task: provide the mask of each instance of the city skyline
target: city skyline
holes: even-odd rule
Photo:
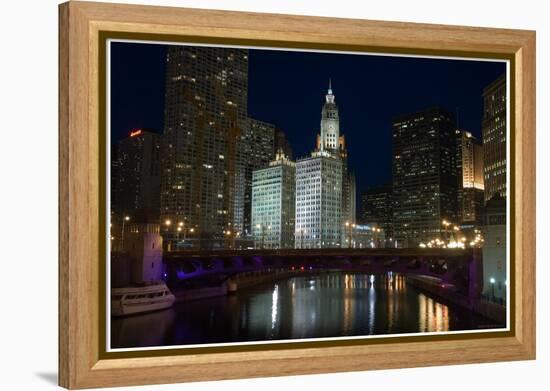
[[[392,58],[320,53],[274,52],[222,47],[175,45],[157,51],[159,64],[164,63],[162,81],[157,80],[157,93],[135,91],[135,85],[147,86],[139,66],[127,67],[124,75],[114,72],[112,140],[120,152],[111,159],[111,233],[112,317],[120,317],[160,310],[186,311],[176,303],[195,302],[199,311],[211,308],[205,300],[232,295],[257,297],[256,285],[269,287],[267,311],[255,315],[269,322],[267,335],[251,324],[229,333],[204,324],[199,313],[184,317],[191,323],[158,339],[167,344],[290,338],[342,335],[367,334],[475,329],[489,322],[505,325],[508,278],[506,252],[506,188],[507,104],[505,72],[494,64],[448,60]],[[382,325],[370,315],[360,320],[361,328],[350,330],[350,290],[368,288],[369,315],[377,302],[393,303],[390,293],[403,290],[412,293],[401,325],[393,323],[393,315]],[[458,323],[448,322],[433,330],[422,323],[425,293],[453,304],[441,309],[441,313],[460,307],[467,310]],[[302,308],[289,317],[287,304],[306,292],[313,304],[325,300],[333,313],[335,297],[340,297],[343,323],[324,328],[329,318]],[[120,332],[124,318],[113,329],[116,347],[132,346]],[[224,313],[231,313],[230,323],[245,313],[225,301],[221,306]],[[420,305],[419,321],[408,318],[408,309]],[[362,83],[375,75],[378,80],[367,88]],[[470,110],[448,108],[454,104],[476,107]],[[117,125],[124,117],[139,126]],[[317,89],[321,75],[325,77],[323,91]],[[137,109],[144,102],[152,107]],[[362,207],[358,215],[358,198]]]
[[[251,117],[270,123],[283,130],[294,152],[294,158],[306,157],[315,146],[315,136],[319,131],[318,118],[329,77],[341,108],[341,127],[348,145],[350,170],[356,174],[358,194],[370,188],[391,182],[391,123],[396,116],[433,106],[442,106],[458,115],[457,126],[470,132],[481,140],[483,89],[506,71],[505,63],[491,62],[339,54],[293,52],[252,49],[249,56],[248,110]],[[118,43],[112,45],[112,146],[135,128],[147,128],[162,133],[164,128],[165,61],[166,45]],[[392,103],[374,105],[376,101]],[[376,136],[376,143],[371,141]]]

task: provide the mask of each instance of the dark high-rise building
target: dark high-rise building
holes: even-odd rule
[[[273,159],[275,155],[273,150],[275,134],[275,129],[274,125],[261,121],[255,119],[249,118],[242,134],[238,139],[237,148],[237,170],[235,178],[235,193],[234,202],[233,229],[240,233],[244,237],[251,235],[252,231],[251,226],[252,200],[252,183],[253,171],[259,169],[267,167]]]
[[[420,243],[440,237],[443,219],[448,219],[455,222],[457,197],[455,120],[453,115],[438,107],[397,117],[393,122],[393,211],[394,235],[398,247],[416,247]]]
[[[357,219],[357,195],[356,180],[354,172],[348,171],[347,183],[348,187],[347,192],[347,205],[344,205],[344,210],[347,210],[348,215],[350,223],[356,223]]]
[[[340,150],[340,157],[342,161],[342,214],[343,226],[355,223],[356,221],[356,185],[354,173],[349,170],[348,163],[348,154],[345,142],[345,137],[342,135],[339,142]]]
[[[361,195],[361,222],[364,224],[373,225],[383,229],[387,239],[393,238],[393,193],[391,185],[386,185],[372,188],[368,190]]]
[[[456,130],[457,144],[457,191],[457,219],[459,223],[472,223],[481,224],[481,216],[484,203],[483,151],[483,148],[480,142],[469,132],[462,130]]]
[[[122,204],[122,199],[120,179],[120,161],[115,153],[113,153],[111,158],[110,177],[110,184],[111,213],[120,216],[123,212],[124,208]]]
[[[275,129],[274,152],[274,156],[281,150],[288,159],[291,160],[293,159],[293,151],[291,146],[289,142],[286,137],[286,135],[283,130],[279,129]]]
[[[484,89],[483,93],[484,107],[482,124],[483,136],[484,170],[485,202],[492,198],[496,194],[506,198],[506,99],[506,75],[504,74]]]
[[[166,66],[165,125],[161,187],[161,233],[166,236],[175,235],[178,226],[190,231],[188,235],[203,247],[224,247],[224,231],[234,223],[235,189],[234,183],[236,174],[239,169],[238,158],[238,139],[244,135],[247,123],[248,51],[239,49],[186,46],[170,46],[167,51]]]
[[[160,134],[139,129],[131,132],[128,137],[118,142],[118,159],[112,164],[112,188],[113,206],[114,212],[120,216],[125,215],[131,216],[133,221],[152,222],[158,221],[160,208],[160,155],[162,138]]]

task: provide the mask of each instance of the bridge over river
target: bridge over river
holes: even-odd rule
[[[208,278],[229,279],[242,274],[282,269],[309,272],[329,270],[339,270],[378,274],[392,272],[407,275],[425,276],[436,279],[443,285],[452,287],[453,291],[471,302],[479,298],[482,288],[482,261],[481,250],[472,248],[468,249],[410,248],[405,249],[385,248],[351,249],[347,248],[337,249],[291,249],[277,250],[273,249],[249,250],[191,251],[187,250],[164,253],[165,276],[169,284],[176,285],[185,281]]]

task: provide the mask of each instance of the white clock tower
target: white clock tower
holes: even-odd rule
[[[340,136],[339,127],[339,121],[338,108],[335,102],[335,97],[332,91],[330,78],[328,91],[325,97],[326,101],[322,109],[322,115],[320,127],[321,131],[321,136],[319,148],[322,151],[335,151],[339,149],[339,140]]]

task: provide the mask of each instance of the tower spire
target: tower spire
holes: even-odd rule
[[[334,97],[332,89],[331,80],[331,78],[329,78],[329,87],[326,96],[325,94],[326,102],[326,103],[330,103],[333,104],[334,102]]]

